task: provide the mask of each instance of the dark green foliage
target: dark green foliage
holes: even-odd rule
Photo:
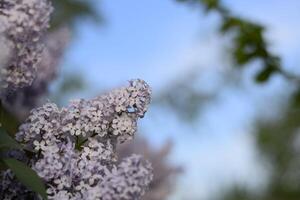
[[[300,140],[299,128],[300,120],[300,107],[295,107],[292,101],[286,112],[276,120],[269,122],[262,122],[258,123],[256,136],[257,142],[257,146],[262,155],[271,165],[271,174],[269,178],[269,183],[264,190],[261,191],[258,195],[246,189],[241,190],[242,185],[230,190],[224,193],[220,199],[226,200],[228,199],[235,200],[300,200],[300,194]]]
[[[221,8],[219,0],[177,0],[178,2],[182,2],[192,4],[202,4],[205,8],[208,11],[212,9],[219,9]]]
[[[96,8],[94,4],[99,4],[98,0],[93,0],[95,1],[89,0],[52,0],[54,8],[55,9],[52,17],[51,24],[51,29],[55,29],[63,25],[74,25],[75,22],[79,19],[86,18],[91,19],[97,22],[99,22],[103,19],[99,13],[100,12],[96,10]]]
[[[261,61],[262,65],[262,70],[257,73],[255,80],[260,83],[267,81],[272,75],[276,73],[280,73],[285,76],[286,76],[282,69],[280,58],[269,50],[267,39],[265,37],[265,30],[263,26],[259,24],[243,18],[233,15],[227,8],[223,6],[219,0],[178,0],[181,2],[186,2],[190,3],[197,4],[204,7],[207,11],[215,11],[220,15],[222,20],[220,30],[221,34],[233,33],[232,44],[232,57],[237,67],[245,66],[255,60]]]
[[[256,195],[250,194],[248,190],[246,188],[238,186],[231,187],[233,188],[229,190],[230,192],[224,194],[220,199],[225,200],[253,200],[258,199],[258,196]]]
[[[0,102],[0,123],[2,128],[11,135],[12,135],[13,137],[17,130],[19,125],[19,121],[17,120],[15,116],[14,116],[9,112],[2,106],[1,101]]]
[[[61,84],[59,89],[61,93],[72,92],[84,89],[84,81],[82,77],[78,74],[69,74],[69,75],[64,77],[63,82]]]
[[[4,129],[0,127],[0,152],[1,150],[14,149],[22,149],[22,146],[17,143],[13,138],[8,135]]]
[[[300,107],[295,107],[292,102],[286,112],[278,120],[268,123],[259,125],[257,133],[257,144],[261,152],[269,161],[272,165],[273,170],[270,180],[270,184],[264,194],[264,199],[277,199],[279,200],[300,199],[300,175],[299,171],[300,167],[300,162],[299,158],[300,150],[299,136],[300,112]]]
[[[190,123],[195,122],[199,113],[200,109],[216,96],[216,93],[211,94],[203,93],[199,92],[196,88],[193,88],[194,84],[192,83],[196,82],[194,75],[198,73],[192,73],[186,77],[182,80],[175,81],[163,91],[155,98],[153,103],[164,107],[164,108],[168,107],[174,110],[180,119]]]
[[[260,70],[257,74],[255,78],[256,81],[260,83],[262,82],[266,82],[271,76],[273,74],[276,72],[278,72],[278,68],[277,68],[278,66],[277,65],[267,64],[266,63],[265,69],[264,67],[261,71]]]

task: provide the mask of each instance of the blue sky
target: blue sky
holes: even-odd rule
[[[222,38],[217,32],[218,15],[204,15],[200,9],[196,9],[170,1],[153,0],[143,1],[134,0],[122,1],[105,0],[94,4],[102,11],[106,21],[103,27],[87,22],[79,22],[78,31],[66,56],[63,72],[76,71],[82,74],[89,83],[89,90],[82,95],[95,96],[103,89],[117,86],[132,78],[143,78],[153,87],[154,94],[158,93],[167,84],[181,77],[193,67],[198,65],[203,74],[212,72],[217,76],[223,69],[232,65],[229,61],[224,61],[224,47],[227,43],[227,38]],[[176,194],[170,199],[205,199],[222,184],[234,181],[246,182],[253,186],[257,184],[257,179],[263,183],[265,171],[260,164],[251,134],[254,121],[263,114],[270,115],[275,114],[264,108],[271,104],[275,105],[285,93],[285,83],[276,76],[268,86],[259,87],[246,80],[242,88],[229,87],[222,90],[217,99],[202,110],[196,127],[183,123],[171,112],[165,112],[156,108],[150,109],[149,114],[140,122],[144,135],[155,145],[160,145],[170,137],[175,141],[175,147],[171,160],[184,166],[186,173],[180,178]],[[300,33],[299,23],[300,15],[300,1],[296,0],[285,1],[279,0],[249,1],[226,0],[225,2],[235,13],[261,22],[268,27],[267,35],[272,45],[272,50],[283,56],[284,66],[288,69],[297,72],[297,63],[299,63]],[[250,77],[251,70],[244,72],[243,77]],[[206,81],[204,85],[208,87],[213,83]]]

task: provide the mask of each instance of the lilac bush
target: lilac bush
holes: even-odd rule
[[[30,85],[37,74],[35,73],[37,64],[42,54],[43,48],[42,38],[49,26],[50,14],[52,10],[51,4],[46,0],[1,0],[0,5],[0,39],[1,49],[3,52],[0,59],[1,69],[0,73],[1,89],[14,89]]]
[[[16,138],[24,147],[28,151],[33,152],[33,156],[28,161],[29,164],[46,183],[48,199],[99,199],[103,200],[122,199],[140,199],[152,179],[152,168],[150,162],[143,160],[139,155],[133,155],[124,159],[121,163],[117,164],[116,146],[125,141],[132,139],[137,129],[137,119],[143,117],[150,102],[151,91],[149,87],[144,81],[139,79],[130,81],[128,87],[119,88],[91,100],[78,100],[72,101],[68,107],[59,109],[54,103],[47,103],[41,107],[33,110],[27,120],[21,125],[17,134]],[[11,188],[9,186],[13,183],[5,183],[6,187],[2,186],[3,199],[12,199],[17,197],[28,198],[33,195],[31,191],[24,192],[24,188],[20,186]],[[16,181],[13,176],[9,171],[5,171],[2,175],[7,182]]]
[[[57,29],[49,33],[45,37],[44,42],[45,46],[41,56],[40,60],[37,64],[36,69],[36,76],[34,80],[31,85],[11,91],[5,93],[2,97],[2,102],[5,107],[19,119],[24,120],[29,114],[31,110],[36,107],[40,106],[44,103],[46,95],[48,91],[48,87],[51,82],[57,77],[59,70],[59,64],[66,48],[68,45],[71,38],[71,32],[68,27],[64,26]]]
[[[31,110],[30,114],[20,126],[14,137],[23,149],[3,151],[0,152],[0,160],[7,157],[16,159],[28,165],[45,183],[47,199],[72,200],[88,199],[111,200],[120,199],[126,200],[139,199],[143,196],[153,177],[151,164],[138,155],[133,154],[119,161],[116,151],[118,145],[133,138],[137,130],[138,119],[144,117],[151,99],[151,90],[146,82],[139,79],[129,81],[129,86],[116,89],[90,100],[79,99],[71,101],[67,107],[59,108],[55,103],[47,102],[42,105]],[[52,9],[50,2],[46,0],[0,0],[0,42],[2,50],[0,60],[1,105],[7,106],[14,113],[21,114],[27,108],[26,101],[30,101],[35,106],[50,82],[56,75],[58,63],[69,38],[69,31],[63,28],[46,35]],[[20,182],[17,175],[10,168],[0,171],[0,199],[41,199],[42,197]]]

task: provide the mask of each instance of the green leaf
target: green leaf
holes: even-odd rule
[[[10,137],[3,128],[0,128],[0,150],[3,149],[22,149],[22,146],[16,142],[13,138]]]
[[[14,136],[17,131],[19,126],[19,122],[14,115],[7,111],[2,104],[0,100],[0,121],[1,125],[10,135]]]
[[[264,62],[266,62],[264,67],[256,76],[256,81],[260,83],[267,81],[273,74],[279,71],[280,67],[280,61],[278,57],[270,57]]]
[[[0,157],[0,171],[2,171],[7,170],[7,166],[3,163],[2,159]]]
[[[276,73],[276,69],[267,67],[267,68],[264,69],[256,75],[256,82],[261,83],[263,83],[267,81],[271,76],[275,71]]]
[[[35,171],[34,171],[23,163],[17,160],[13,159],[3,159],[3,161],[14,173],[19,181],[31,190],[38,193],[39,194],[45,199],[47,199],[47,196],[44,184],[40,178]]]

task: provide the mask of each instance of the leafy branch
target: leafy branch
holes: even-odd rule
[[[300,85],[300,78],[288,72],[282,67],[282,63],[280,57],[269,50],[269,45],[265,36],[265,30],[264,26],[246,19],[236,16],[230,12],[230,10],[226,7],[218,0],[176,0],[179,2],[183,2],[188,3],[193,5],[197,5],[204,6],[206,12],[210,12],[214,11],[220,15],[222,20],[220,28],[220,32],[223,34],[233,33],[232,44],[232,53],[233,61],[238,65],[235,65],[239,67],[243,67],[251,62],[255,60],[261,61],[262,65],[262,69],[256,74],[255,79],[257,82],[262,83],[268,81],[272,75],[276,74],[280,74],[288,80]]]

